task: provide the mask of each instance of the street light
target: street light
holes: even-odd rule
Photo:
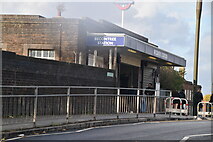
[[[199,43],[200,27],[201,12],[202,10],[202,0],[198,0],[197,2],[196,9],[196,28],[195,39],[195,43],[194,58],[194,75],[193,82],[194,80],[194,85],[197,86],[197,82],[198,70],[198,64],[199,48]]]
[[[199,48],[199,44],[200,28],[200,23],[202,8],[202,0],[197,0],[196,7],[196,26],[195,41],[194,59],[194,74],[193,78],[194,88],[194,95],[195,95],[197,84],[198,68],[198,64]],[[193,100],[193,105],[194,103],[193,108],[194,106],[193,111],[193,115],[197,114],[196,113],[195,111],[196,111],[195,107],[197,108],[196,104],[194,102],[194,98]]]

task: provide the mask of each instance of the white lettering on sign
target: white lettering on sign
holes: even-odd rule
[[[94,37],[94,40],[97,41],[116,41],[116,37]]]
[[[161,58],[166,59],[168,58],[168,55],[167,54],[162,52],[158,50],[154,50],[154,55]]]
[[[162,58],[167,59],[168,57],[166,53],[162,53]]]
[[[113,45],[113,42],[107,41],[98,41],[98,45]]]
[[[157,50],[154,50],[154,55],[158,57],[161,57],[161,52]]]

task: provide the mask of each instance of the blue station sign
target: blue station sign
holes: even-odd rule
[[[124,46],[125,43],[124,38],[125,40],[124,36],[117,36],[101,35],[88,35],[87,38],[87,46]]]

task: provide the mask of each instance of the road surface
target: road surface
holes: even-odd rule
[[[191,139],[194,140],[198,139],[201,140],[210,140],[212,136],[211,133],[211,121],[195,121],[189,120],[187,121],[176,121],[146,122],[130,124],[114,125],[108,126],[104,126],[92,128],[89,128],[81,130],[61,132],[49,134],[45,134],[41,135],[26,137],[18,140],[176,140],[180,141],[181,140],[186,141]]]

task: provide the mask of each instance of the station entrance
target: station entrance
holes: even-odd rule
[[[120,87],[129,88],[138,88],[138,79],[139,67],[138,67],[131,65],[123,63],[121,63],[120,66]]]

